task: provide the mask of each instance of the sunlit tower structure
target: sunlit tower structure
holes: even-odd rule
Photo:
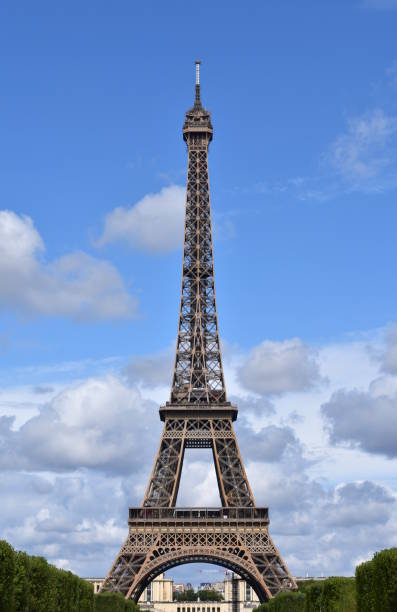
[[[208,149],[214,135],[210,113],[202,106],[199,75],[200,62],[196,61],[195,105],[186,113],[182,136],[187,144],[188,162],[182,284],[177,343],[170,399],[159,411],[164,425],[159,447],[141,508],[129,508],[129,532],[103,584],[102,590],[117,591],[137,601],[145,587],[159,574],[172,567],[186,563],[205,562],[221,565],[238,574],[252,586],[261,600],[266,601],[281,591],[297,587],[269,534],[268,508],[257,508],[245,471],[233,425],[238,413],[237,408],[227,400],[219,337],[215,291],[213,250],[208,169]],[[221,504],[220,508],[177,508],[176,504],[185,448],[212,448]]]

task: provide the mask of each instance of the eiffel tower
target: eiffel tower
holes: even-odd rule
[[[257,507],[244,468],[233,425],[237,417],[237,408],[227,401],[221,355],[216,308],[208,169],[208,150],[213,134],[210,113],[201,105],[199,71],[200,62],[196,62],[195,106],[187,111],[183,128],[183,138],[187,144],[188,164],[182,284],[177,345],[170,400],[159,410],[164,426],[155,462],[141,507],[129,509],[129,533],[103,583],[102,591],[118,591],[137,602],[144,589],[158,574],[178,565],[197,562],[213,563],[226,567],[237,573],[252,586],[261,601],[266,601],[281,591],[296,588],[296,584],[270,537],[268,509]],[[211,448],[222,506],[218,508],[177,508],[176,504],[185,448]]]

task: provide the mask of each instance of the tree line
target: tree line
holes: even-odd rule
[[[322,581],[304,581],[298,582],[298,591],[294,592],[283,592],[268,602],[260,605],[255,612],[356,612],[356,603],[355,578],[332,577]]]
[[[120,593],[108,593],[94,594],[93,585],[69,571],[62,570],[48,563],[43,557],[31,556],[23,552],[15,551],[6,541],[0,540],[0,612],[139,612],[139,607],[132,601],[126,601]],[[299,583],[297,592],[283,592],[268,602],[260,605],[254,612],[397,612],[397,547],[377,552],[371,561],[360,564],[356,569],[356,578],[331,577],[323,581],[303,581]],[[216,590],[202,590],[197,592],[192,589],[175,595],[176,601],[222,601],[222,597]]]
[[[357,607],[358,612],[397,612],[397,548],[391,549],[386,549],[375,554],[372,560],[361,564],[356,569]]]
[[[357,566],[355,578],[332,577],[322,581],[301,581],[298,585],[298,592],[283,592],[268,602],[260,605],[254,612],[375,612],[397,612],[397,548],[391,548],[376,553],[371,561],[365,562]]]
[[[42,557],[32,556],[20,551],[15,551],[5,540],[0,540],[0,612],[139,612],[139,607],[132,601],[126,601],[120,593],[108,593],[94,594],[93,585],[69,571],[59,569],[49,563]]]

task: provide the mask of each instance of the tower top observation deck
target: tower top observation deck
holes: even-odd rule
[[[208,138],[208,141],[212,141],[213,129],[210,112],[205,109],[202,105],[200,91],[200,61],[196,60],[195,64],[196,68],[195,100],[193,107],[186,112],[184,125],[183,126],[183,138],[187,143],[190,134],[207,134]]]

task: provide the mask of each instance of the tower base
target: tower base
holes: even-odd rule
[[[129,531],[128,536],[105,580],[101,590],[122,592],[126,598],[131,598],[137,601],[145,588],[157,575],[177,565],[200,562],[216,564],[226,567],[238,574],[252,586],[261,601],[266,601],[281,591],[295,589],[296,584],[268,534],[269,521],[267,508],[224,507],[220,508],[186,508],[140,507],[129,509]]]

